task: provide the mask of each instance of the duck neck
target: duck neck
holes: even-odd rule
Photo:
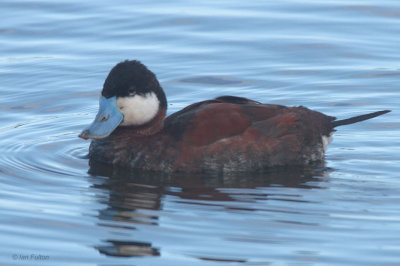
[[[148,122],[142,125],[136,126],[123,126],[119,128],[129,130],[130,134],[138,136],[148,136],[153,135],[157,133],[163,129],[164,124],[164,120],[166,116],[166,110],[165,108],[161,108],[155,117]]]

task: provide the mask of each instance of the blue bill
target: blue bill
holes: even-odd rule
[[[124,117],[118,109],[115,96],[110,98],[105,98],[103,95],[100,100],[100,107],[95,119],[89,127],[82,131],[82,133],[78,136],[84,139],[100,139],[109,136],[122,121]]]

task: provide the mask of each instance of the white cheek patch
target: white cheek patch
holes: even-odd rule
[[[121,125],[125,126],[140,125],[144,124],[148,122],[155,117],[159,110],[159,101],[155,93],[151,92],[144,95],[137,95],[125,97],[117,97],[117,105],[120,111],[124,117]]]

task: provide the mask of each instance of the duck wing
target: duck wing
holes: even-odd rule
[[[171,135],[177,140],[192,145],[197,146],[208,145],[217,141],[224,140],[243,134],[246,132],[251,131],[255,137],[260,136],[265,136],[271,138],[280,138],[290,134],[309,135],[319,135],[319,141],[321,134],[329,135],[332,128],[329,123],[335,119],[303,107],[286,107],[281,105],[263,104],[246,98],[231,96],[223,96],[215,99],[203,101],[191,105],[166,118],[164,128]],[[313,126],[316,130],[310,130]],[[302,131],[311,131],[309,132],[300,132]]]

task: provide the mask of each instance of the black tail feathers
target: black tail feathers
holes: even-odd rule
[[[332,123],[333,128],[339,126],[351,124],[359,122],[376,117],[387,113],[391,111],[392,110],[382,110],[384,111],[380,111],[362,115],[346,119],[334,121]]]

